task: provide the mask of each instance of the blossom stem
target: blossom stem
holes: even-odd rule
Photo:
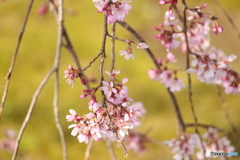
[[[115,67],[115,40],[113,37],[111,40],[111,65],[110,72],[112,73]],[[116,24],[115,22],[112,26],[112,36],[114,37],[115,36],[116,28]]]

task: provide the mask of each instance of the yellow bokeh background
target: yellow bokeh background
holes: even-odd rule
[[[37,14],[38,7],[47,2],[43,0],[34,3],[20,48],[12,76],[6,103],[0,123],[0,140],[4,135],[5,130],[12,129],[18,132],[29,107],[32,97],[38,86],[53,64],[56,46],[57,26],[55,18],[51,12],[43,16]],[[147,70],[155,67],[143,50],[133,50],[136,60],[126,60],[118,54],[118,51],[128,48],[126,43],[116,41],[116,69],[122,70],[119,79],[129,77],[127,85],[129,89],[129,96],[136,101],[142,101],[147,111],[145,117],[141,119],[143,125],[135,129],[144,133],[151,128],[148,136],[159,141],[169,140],[176,136],[176,120],[170,99],[164,86],[158,82],[152,82],[147,75]],[[55,125],[53,113],[53,86],[54,78],[52,77],[44,88],[37,101],[31,118],[22,138],[17,159],[22,160],[57,160],[62,159],[60,138]],[[100,51],[103,26],[103,14],[98,13],[91,0],[66,0],[65,5],[65,24],[82,66],[85,67]],[[17,43],[17,39],[24,19],[29,1],[15,0],[0,1],[0,97],[3,93],[5,84],[5,78]],[[165,57],[166,53],[160,42],[155,39],[156,32],[153,28],[163,21],[163,16],[168,6],[161,6],[157,4],[158,0],[136,0],[131,3],[133,7],[125,19],[131,26],[137,30],[150,46],[157,57]],[[82,94],[83,86],[77,83],[73,89],[65,83],[65,79],[60,78],[60,119],[63,126],[68,148],[69,160],[83,159],[86,145],[77,141],[76,137],[72,137],[67,127],[71,124],[65,121],[65,117],[70,109],[74,109],[81,115],[89,113],[87,101],[77,98]],[[214,86],[201,83],[193,76],[193,98],[199,122],[208,124],[212,124],[231,132],[231,127],[226,119]],[[226,55],[236,54],[240,56],[240,41],[236,32],[220,8],[212,1],[201,0],[187,2],[190,7],[198,6],[207,2],[209,6],[203,11],[219,18],[218,23],[223,26],[224,32],[218,35],[211,34],[212,45],[223,50]],[[140,156],[129,150],[129,160],[170,160],[172,156],[163,148],[150,142],[147,146],[149,152]],[[229,114],[235,126],[239,128],[240,124],[240,118],[239,95],[223,95],[228,105]],[[239,1],[217,0],[225,9],[240,31],[240,20]],[[185,122],[194,122],[190,107],[186,88],[176,94]],[[110,159],[105,141],[95,142],[92,150],[90,160],[106,160]],[[69,64],[75,65],[70,55],[63,47],[61,56],[60,77],[64,76],[63,72]],[[117,36],[124,39],[134,39],[134,37],[117,24]],[[99,78],[98,68],[99,60],[85,72],[89,75]],[[184,68],[184,55],[178,51],[173,51],[181,62],[172,67]],[[110,42],[108,38],[107,47],[107,58],[104,70],[110,70]],[[0,160],[8,160],[12,156],[8,152],[0,151]],[[122,149],[113,144],[118,159],[123,159]],[[231,65],[239,72],[239,58]],[[181,73],[180,75],[187,84],[185,73]],[[234,145],[237,146],[238,142],[232,139]],[[201,134],[206,130],[200,129]],[[98,84],[90,84],[94,87]],[[188,129],[190,133],[194,129]],[[238,145],[237,150],[240,153]]]

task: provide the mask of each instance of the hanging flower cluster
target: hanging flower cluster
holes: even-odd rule
[[[95,2],[95,6],[98,10],[98,12],[103,13],[101,12],[106,13],[107,18],[107,22],[111,24],[115,22],[116,21],[123,21],[123,20],[128,13],[131,8],[133,8],[128,4],[132,1],[118,0],[93,0],[94,4]]]
[[[110,81],[102,81],[102,85],[96,88],[84,90],[84,94],[81,95],[80,98],[90,97],[90,102],[88,103],[89,109],[91,112],[83,116],[79,116],[75,110],[71,109],[70,114],[66,116],[67,121],[71,122],[72,120],[75,124],[71,124],[68,128],[73,128],[71,135],[77,136],[79,142],[83,142],[88,143],[91,136],[95,141],[99,141],[101,139],[113,141],[122,141],[127,134],[128,136],[128,130],[136,126],[140,125],[139,117],[145,113],[145,109],[141,103],[131,103],[134,101],[128,97],[128,88],[124,85],[129,79],[125,78],[119,83],[115,82],[115,76],[121,72],[118,70],[111,73],[105,72],[109,75]],[[101,89],[104,97],[104,102],[100,103],[95,95],[98,89]]]
[[[151,142],[151,141],[146,135],[136,131],[131,131],[133,130],[129,131],[129,136],[127,136],[124,140],[125,144],[126,142],[126,147],[128,150],[132,150],[136,152],[139,155],[141,155],[149,150],[146,148],[146,144],[147,142]]]
[[[176,17],[173,11],[173,4],[177,4],[177,1],[171,1],[161,0],[158,4],[165,4],[170,3],[172,4],[166,12],[164,17],[165,19],[164,24],[161,23],[159,27],[155,27],[154,29],[160,33],[156,35],[156,39],[159,40],[166,49],[167,53],[167,57],[172,54],[169,50],[175,49],[181,46],[182,52],[187,53],[187,45],[190,50],[193,59],[191,63],[192,68],[188,68],[187,71],[189,73],[194,73],[200,81],[209,84],[216,84],[220,85],[224,87],[227,94],[232,93],[237,95],[240,91],[240,75],[233,69],[229,67],[230,63],[238,57],[233,54],[230,56],[225,56],[223,52],[218,50],[213,47],[210,47],[210,28],[212,23],[212,29],[215,34],[219,33],[223,31],[222,27],[216,22],[217,18],[201,12],[205,8],[207,7],[207,4],[204,4],[200,7],[196,7],[193,9],[188,8],[187,23],[187,28],[188,28],[186,32],[188,40],[188,45],[186,43],[185,34]],[[174,91],[180,91],[184,86],[181,79],[173,76],[176,71],[172,71],[165,67],[160,67],[160,69],[154,70],[152,69],[148,71],[149,75],[152,80],[158,80],[162,83],[173,92]],[[165,29],[166,27],[170,28],[169,30]],[[168,81],[171,79],[171,82]]]
[[[199,136],[196,134],[181,133],[181,135],[177,138],[175,138],[169,141],[164,141],[164,143],[168,145],[171,149],[171,152],[174,154],[173,159],[176,160],[183,160],[191,158],[189,157],[195,155],[198,160],[203,160],[204,156]],[[231,146],[231,145],[230,141],[225,137],[221,138],[218,138],[217,130],[213,128],[208,128],[207,132],[203,134],[203,145],[205,149],[205,157],[208,158],[216,158],[211,155],[211,152],[233,152],[235,147]],[[227,157],[222,157],[220,158],[224,159]]]
[[[163,84],[164,84],[167,89],[168,87],[171,92],[179,91],[186,86],[185,85],[183,82],[183,80],[178,78],[177,75],[177,70],[169,70],[167,66],[168,63],[171,62],[177,62],[177,60],[174,55],[170,52],[169,52],[166,57],[165,65],[160,57],[158,60],[159,69],[152,69],[148,70],[148,74],[151,79],[152,80],[159,81]]]
[[[232,152],[236,149],[231,145],[231,142],[225,137],[219,138],[216,129],[210,127],[207,132],[203,134],[203,143],[205,150],[205,157],[210,158],[217,158],[217,156],[213,157],[215,156],[211,155],[211,152],[228,152]],[[204,159],[203,152],[201,149],[197,154],[197,158],[200,160],[202,160]],[[223,157],[220,158],[223,160],[227,159],[228,158],[223,156]]]

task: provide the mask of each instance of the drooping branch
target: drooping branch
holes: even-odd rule
[[[185,131],[185,126],[184,121],[181,114],[176,97],[175,97],[174,93],[172,93],[168,88],[167,91],[169,95],[173,105],[175,113],[176,114],[178,123],[179,131]],[[142,37],[130,26],[124,21],[118,21],[119,24],[126,29],[131,33],[141,42],[146,43]],[[150,58],[157,69],[160,69],[159,64],[158,66],[157,60],[150,48],[149,48],[145,49],[145,50]]]
[[[53,73],[54,73],[56,69],[54,68],[52,69],[51,69],[42,81],[38,88],[33,96],[31,103],[26,116],[25,117],[24,122],[23,122],[17,137],[16,142],[13,153],[12,158],[12,160],[15,160],[17,156],[20,142],[21,140],[26,127],[32,114],[32,112],[34,108],[36,102],[43,88],[46,84],[50,78]]]
[[[217,0],[213,0],[219,7],[227,18],[230,23],[235,31],[237,32],[239,40],[240,38],[240,32],[238,28],[231,17],[230,15],[229,17],[229,15],[226,11],[219,3]]]
[[[115,40],[113,37],[111,40],[111,65],[110,72],[112,73],[115,67]],[[116,24],[115,22],[112,26],[112,34],[111,34],[114,38],[115,36],[116,28]]]
[[[7,95],[10,82],[12,73],[14,68],[15,63],[18,53],[22,40],[22,38],[24,34],[25,30],[29,17],[32,7],[32,6],[34,2],[34,0],[30,0],[30,2],[28,6],[27,12],[24,20],[23,25],[19,34],[16,48],[15,49],[14,55],[13,55],[11,64],[10,65],[9,70],[6,76],[6,82],[2,98],[1,102],[0,111],[0,119],[3,111],[3,110]]]
[[[56,52],[54,64],[55,72],[55,76],[54,93],[54,97],[53,104],[54,114],[56,126],[58,130],[59,133],[62,146],[62,148],[63,160],[67,160],[68,158],[66,141],[65,140],[64,134],[62,126],[60,122],[59,107],[59,72],[60,58],[62,43],[63,31],[64,16],[63,7],[64,2],[63,0],[59,0],[58,13],[58,32],[56,48]]]
[[[204,147],[202,138],[199,132],[198,127],[198,119],[195,110],[192,95],[193,97],[192,88],[192,82],[190,73],[187,73],[188,83],[188,96],[192,113],[193,115],[195,126],[195,131],[198,135],[200,139],[201,145],[203,151],[204,159],[206,159],[205,153],[206,153],[205,147]],[[187,8],[188,8],[185,1],[186,0],[182,0],[183,6],[184,4],[183,19],[183,28],[184,34],[186,45],[186,52],[187,50],[186,57],[186,69],[188,69],[190,65],[190,54],[192,53],[189,45],[188,34],[187,17]]]

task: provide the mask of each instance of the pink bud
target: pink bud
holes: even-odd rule
[[[206,3],[207,4],[203,4],[200,8],[200,9],[204,9],[205,8],[209,5]]]
[[[79,98],[82,99],[86,98],[88,94],[82,94],[82,96],[81,94]]]
[[[48,11],[48,6],[49,5],[46,4],[42,5],[38,8],[37,13],[37,14],[41,15],[45,15]]]
[[[68,69],[71,70],[73,69],[73,66],[72,65],[68,65]]]

